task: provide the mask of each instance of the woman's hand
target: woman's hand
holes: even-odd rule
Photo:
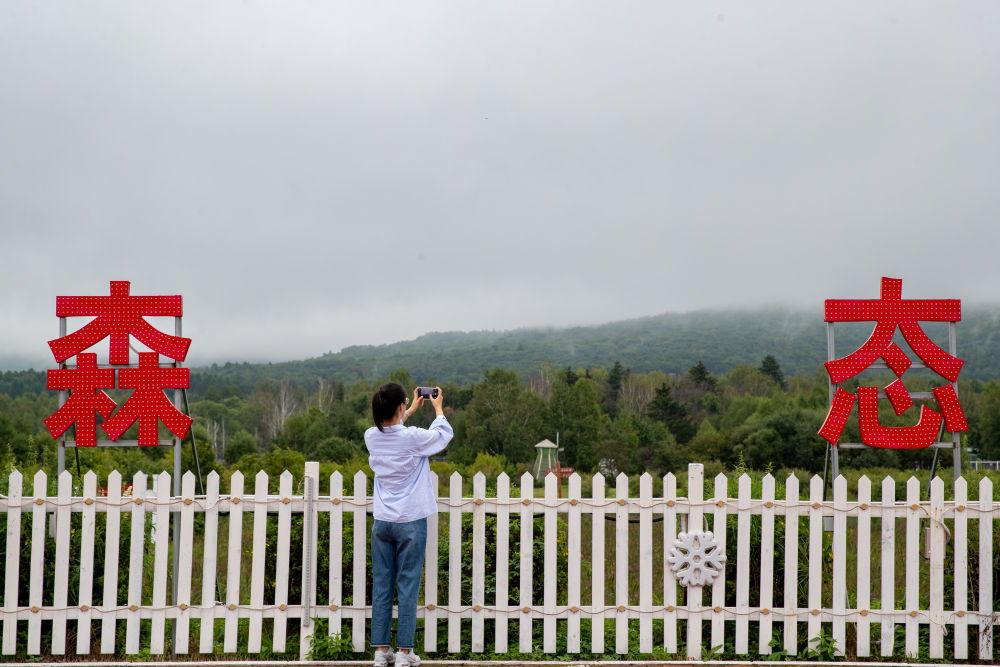
[[[418,387],[415,387],[413,391],[413,399],[410,408],[407,409],[407,415],[410,415],[416,412],[422,405],[424,401],[424,397],[418,395]]]
[[[430,402],[434,408],[437,416],[443,415],[443,393],[440,387],[435,387],[436,393],[436,397],[432,396],[430,399]]]

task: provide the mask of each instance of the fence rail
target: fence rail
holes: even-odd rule
[[[757,498],[749,476],[740,477],[736,497],[729,497],[726,476],[715,477],[707,498],[702,466],[693,463],[688,469],[688,497],[678,496],[675,475],[664,476],[661,497],[653,497],[653,477],[642,475],[637,498],[629,494],[629,479],[621,474],[610,489],[600,474],[592,479],[590,497],[582,497],[580,476],[569,477],[567,498],[558,498],[557,479],[550,475],[539,498],[530,473],[514,488],[504,474],[489,489],[482,473],[472,479],[472,497],[463,497],[463,478],[454,473],[436,514],[429,517],[421,618],[424,651],[470,652],[532,652],[539,623],[542,652],[555,653],[562,633],[566,653],[629,653],[636,625],[638,652],[651,653],[656,640],[667,653],[699,659],[706,649],[730,643],[737,654],[770,654],[774,648],[794,654],[827,627],[840,652],[849,645],[856,656],[894,656],[901,638],[905,656],[944,659],[946,635],[950,658],[991,660],[999,623],[995,595],[1000,568],[997,540],[1000,511],[990,479],[981,480],[976,501],[970,503],[965,479],[957,479],[948,501],[942,480],[932,481],[929,500],[922,500],[917,479],[909,480],[900,498],[891,477],[882,481],[877,501],[865,477],[850,499],[845,478],[835,479],[832,501],[824,501],[822,480],[814,476],[803,498],[796,477],[785,479],[783,497],[776,496],[776,479],[765,475]],[[4,532],[2,654],[137,653],[145,645],[149,652],[260,653],[266,626],[274,654],[287,650],[289,627],[298,634],[300,657],[307,655],[317,619],[326,619],[329,634],[349,630],[355,651],[365,650],[368,597],[369,480],[359,471],[347,496],[340,472],[329,477],[329,494],[320,494],[318,464],[308,463],[302,495],[295,495],[290,472],[280,475],[277,494],[269,493],[269,477],[261,471],[248,494],[242,473],[233,473],[228,494],[221,493],[219,475],[209,474],[205,495],[196,495],[194,475],[183,475],[181,497],[171,497],[169,474],[158,475],[153,496],[144,473],[134,476],[131,496],[123,496],[121,474],[109,474],[106,495],[99,495],[96,474],[84,475],[81,495],[75,496],[69,471],[59,476],[57,496],[49,498],[45,473],[35,474],[30,494],[19,471],[10,475],[7,496],[0,496],[0,532]],[[705,586],[681,586],[668,560],[677,537],[688,529],[709,530],[728,560],[723,574]],[[180,521],[180,543],[171,546],[169,522]],[[68,624],[75,626],[75,646],[67,646]],[[103,580],[96,603],[95,573]]]

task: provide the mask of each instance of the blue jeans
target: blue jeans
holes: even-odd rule
[[[397,648],[413,649],[416,624],[416,612],[427,538],[427,522],[424,518],[410,522],[398,523],[375,520],[372,531],[371,545],[373,573],[371,644],[376,647],[390,645],[394,591],[398,597]]]

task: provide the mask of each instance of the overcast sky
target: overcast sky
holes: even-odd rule
[[[785,304],[821,311],[824,298],[875,298],[881,275],[903,278],[904,298],[960,298],[966,303],[1000,303],[1000,2],[890,2],[524,1],[66,1],[4,0],[0,7],[0,356],[7,365],[53,366],[46,342],[57,335],[56,295],[107,295],[110,280],[131,280],[133,294],[183,294],[185,335],[194,338],[188,362],[307,358],[350,345],[395,342],[433,331],[577,325],[694,309]]]

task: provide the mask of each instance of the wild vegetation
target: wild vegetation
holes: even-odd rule
[[[506,368],[492,368],[474,383],[439,382],[433,377],[415,377],[401,367],[380,378],[347,383],[333,378],[316,378],[312,383],[262,380],[250,391],[217,378],[191,393],[190,408],[202,474],[214,469],[226,477],[237,468],[249,476],[262,469],[276,477],[284,468],[300,474],[304,460],[319,460],[326,474],[337,468],[350,475],[368,465],[362,436],[370,424],[369,403],[373,389],[389,379],[411,388],[417,384],[441,384],[447,412],[457,437],[433,465],[441,472],[482,470],[489,474],[523,472],[533,464],[536,442],[559,439],[561,463],[584,473],[626,474],[682,472],[690,461],[705,462],[708,476],[741,465],[753,470],[823,472],[826,444],[816,433],[827,411],[828,385],[823,369],[787,377],[776,357],[767,354],[756,366],[738,365],[717,376],[699,361],[678,375],[655,369],[641,374],[616,362],[608,368],[557,368],[544,363],[526,377]],[[28,475],[39,469],[55,473],[55,448],[41,421],[56,409],[56,394],[21,384],[18,395],[0,394],[0,474],[16,467]],[[962,444],[985,459],[1000,459],[1000,382],[960,381],[959,394],[971,427]],[[68,455],[68,468],[93,469],[102,477],[115,468],[125,475],[173,469],[171,448],[92,448]],[[841,468],[927,469],[932,465],[932,450],[908,451],[867,449],[842,452]],[[887,403],[880,418],[884,425],[914,424],[917,406],[897,417]],[[907,374],[910,391],[929,390],[932,379]],[[844,440],[859,441],[856,416],[849,422]],[[183,469],[195,469],[191,443],[184,447]],[[429,410],[414,415],[409,424],[426,425],[432,416]],[[875,376],[870,383],[886,384],[889,378]],[[16,374],[7,373],[8,387]]]

